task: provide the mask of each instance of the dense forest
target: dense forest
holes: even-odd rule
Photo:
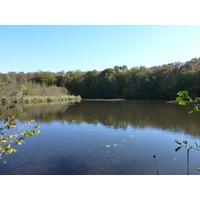
[[[191,97],[196,96],[200,96],[200,57],[198,58],[194,58],[183,63],[179,62],[170,63],[158,66],[147,68],[144,66],[134,67],[130,69],[126,65],[122,66],[115,66],[112,68],[108,68],[102,71],[96,71],[96,70],[84,72],[79,70],[75,71],[69,71],[65,72],[63,71],[55,73],[51,72],[42,72],[44,71],[23,73],[10,72],[5,74],[0,73],[0,82],[4,82],[6,81],[10,82],[9,86],[9,90],[4,91],[3,95],[51,95],[49,93],[62,93],[74,95],[81,95],[82,98],[96,98],[109,99],[114,98],[137,99],[161,99],[172,100],[176,98],[178,90],[187,90]]]

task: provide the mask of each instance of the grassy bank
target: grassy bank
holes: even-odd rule
[[[0,100],[0,104],[4,104],[17,103],[27,103],[25,104],[32,103],[48,103],[53,102],[70,101],[80,101],[81,99],[81,97],[80,96],[68,95],[63,95],[61,96],[26,96],[18,98],[17,97],[7,98],[2,97]]]

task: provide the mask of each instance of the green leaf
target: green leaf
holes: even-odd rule
[[[6,122],[10,120],[10,118],[7,118],[3,121],[7,121]]]
[[[0,151],[4,150],[3,149],[0,145]]]
[[[13,138],[13,135],[9,135],[8,137],[9,139]]]
[[[200,98],[198,97],[196,97],[195,100],[196,103],[200,103]]]
[[[181,143],[176,140],[175,141],[176,143],[180,145],[183,144]]]
[[[179,91],[177,94],[177,95],[182,96],[182,91]]]
[[[134,137],[134,135],[130,135],[130,137]]]
[[[190,111],[189,114],[192,114],[196,112],[197,111]]]
[[[0,138],[0,143],[5,142],[7,142],[7,139],[3,138],[1,140]]]
[[[9,114],[8,116],[10,117],[14,117],[16,115],[14,114]]]
[[[185,149],[188,150],[192,148],[192,146],[186,146]]]
[[[196,170],[199,171],[200,171],[200,167],[197,167]]]
[[[179,101],[179,103],[177,104],[185,106],[188,104],[184,101]]]
[[[118,144],[114,144],[113,146],[118,146]]]
[[[22,137],[17,140],[20,141],[26,138]]]
[[[37,128],[38,128],[42,125],[38,125],[36,126],[34,127]]]
[[[187,141],[183,141],[184,144],[187,145]]]
[[[1,132],[1,135],[5,135],[7,133]]]
[[[188,93],[187,91],[182,91],[182,96],[184,99],[189,98]]]
[[[177,160],[177,158],[174,158],[172,159]]]
[[[180,147],[178,147],[174,150],[177,152],[180,148],[181,150],[181,145]]]
[[[183,101],[183,98],[181,97],[177,97],[176,100],[181,101]]]
[[[17,151],[17,150],[12,148],[10,149],[5,151],[5,154],[8,155],[9,154]]]
[[[106,147],[111,147],[111,145],[106,145]]]
[[[121,141],[126,142],[126,140],[123,140]]]
[[[32,133],[35,134],[39,133],[41,131],[39,130],[33,130]]]

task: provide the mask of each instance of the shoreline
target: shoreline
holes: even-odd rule
[[[79,96],[69,95],[63,95],[61,96],[31,96],[23,97],[15,98],[17,97],[5,98],[5,97],[0,99],[0,105],[5,104],[15,103],[16,104],[21,104],[38,103],[45,103],[56,102],[60,102],[64,101],[68,102],[75,101],[79,101],[83,99]]]

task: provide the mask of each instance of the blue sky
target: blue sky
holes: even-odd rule
[[[46,26],[42,25],[38,26],[32,25],[33,26],[21,25],[17,26],[11,25],[6,26],[0,25],[0,73],[6,73],[11,71],[20,72],[35,72],[40,70],[47,71],[58,72],[62,70],[66,72],[70,70],[79,70],[83,71],[96,70],[101,71],[107,68],[112,68],[116,65],[120,66],[127,65],[129,69],[135,66],[143,66],[150,67],[179,61],[184,62],[195,57],[200,57],[200,26],[184,25],[126,25],[80,25]]]

